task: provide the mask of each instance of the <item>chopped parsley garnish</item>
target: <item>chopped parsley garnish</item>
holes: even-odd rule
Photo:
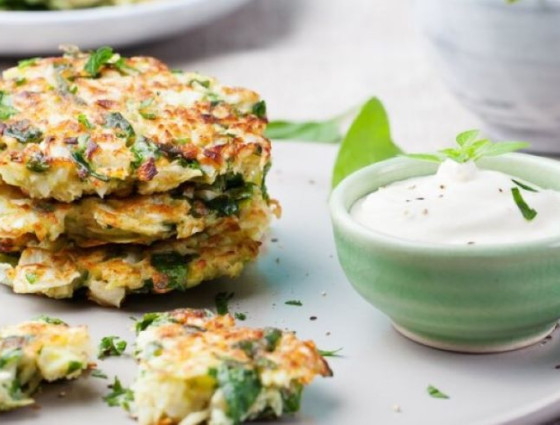
[[[427,387],[427,391],[430,396],[434,398],[445,399],[449,399],[450,397],[432,385],[430,385]]]
[[[286,305],[297,306],[303,306],[302,302],[298,300],[289,300],[285,302]]]
[[[14,347],[14,348],[3,350],[0,355],[0,370],[10,365],[14,362],[19,361],[22,356],[23,356],[23,352],[22,348],[18,347]]]
[[[87,129],[93,129],[94,127],[88,119],[85,114],[79,114],[77,118],[78,122],[82,125]]]
[[[13,124],[8,126],[4,131],[4,136],[10,136],[16,139],[18,142],[26,144],[27,143],[38,143],[42,140],[43,136],[42,131],[35,127],[31,125],[28,120],[22,120],[16,122]]]
[[[134,401],[134,395],[131,389],[123,387],[119,379],[115,376],[113,384],[108,386],[112,391],[102,398],[110,407],[115,407],[119,406],[123,408],[128,411],[130,410],[130,403]]]
[[[127,342],[121,339],[117,336],[106,336],[108,337],[103,337],[99,345],[98,358],[103,359],[110,356],[119,356],[123,354],[127,346]]]
[[[41,152],[38,152],[32,156],[27,160],[26,164],[26,168],[31,171],[40,173],[46,171],[50,168],[50,164]]]
[[[147,160],[151,158],[158,159],[161,155],[161,153],[157,146],[149,139],[142,136],[136,138],[134,143],[130,149],[134,155],[134,159],[132,163],[133,168],[137,169]]]
[[[319,354],[323,357],[338,357],[341,355],[337,354],[343,349],[341,348],[334,350],[324,350],[318,349]]]
[[[84,367],[83,363],[82,363],[78,361],[70,361],[68,364],[67,374],[69,375],[77,371],[82,369]]]
[[[100,174],[94,171],[90,163],[85,159],[83,150],[79,150],[71,153],[72,157],[79,167],[82,173],[86,175],[90,175],[102,181],[107,182],[111,180],[108,176]]]
[[[515,202],[517,206],[524,218],[528,221],[533,220],[537,215],[537,211],[529,207],[523,198],[519,189],[520,188],[514,187],[516,188],[511,188],[512,195]]]
[[[108,379],[108,376],[102,371],[98,369],[93,369],[91,372],[91,376],[97,378],[104,379]]]
[[[261,100],[253,105],[252,110],[253,114],[260,118],[266,118],[267,108],[266,109],[266,104],[264,100]]]
[[[24,69],[28,67],[36,65],[40,58],[36,57],[33,57],[35,58],[31,58],[22,60],[21,59],[18,63],[17,67],[20,69]]]
[[[282,389],[281,393],[283,405],[283,413],[294,413],[300,410],[301,402],[301,398],[303,390],[303,385],[298,383],[293,383],[289,389]]]
[[[270,328],[270,327],[264,329],[264,333],[263,337],[266,342],[266,350],[270,352],[275,351],[276,347],[282,336],[282,332],[280,329],[274,328]]]
[[[106,127],[113,128],[117,130],[117,136],[125,139],[129,142],[133,141],[135,136],[135,132],[130,122],[125,119],[123,115],[119,112],[112,112],[107,114],[105,118],[105,123]]]
[[[27,79],[23,77],[20,77],[15,80],[16,87],[17,86],[21,86],[27,83]]]
[[[240,423],[247,413],[257,398],[261,390],[261,384],[257,372],[252,369],[247,369],[241,366],[223,364],[216,370],[212,370],[210,374],[215,377],[226,401],[227,405],[226,415],[236,424]]]
[[[127,64],[125,58],[120,57],[113,65],[120,73],[126,75],[137,74],[140,72],[138,69]]]
[[[232,292],[221,292],[215,295],[215,303],[217,312],[219,315],[223,315],[228,314],[229,310],[228,302],[234,297],[234,293]]]
[[[525,190],[533,192],[537,192],[539,191],[517,180],[513,179],[511,179],[513,183],[517,185],[519,187]]]
[[[108,63],[112,59],[114,52],[112,48],[107,46],[104,46],[91,53],[84,67],[84,69],[90,76],[94,78],[98,76],[102,67]]]
[[[152,254],[150,262],[153,267],[159,272],[166,276],[167,280],[167,287],[177,289],[184,289],[187,282],[188,272],[188,263],[191,257],[182,255],[176,252],[166,252],[164,253],[156,253]]]
[[[237,320],[243,321],[246,320],[247,317],[245,313],[237,312],[236,313],[235,311],[234,316]]]
[[[37,282],[38,278],[37,274],[35,273],[27,272],[29,273],[25,273],[25,277],[27,281],[29,284],[33,284]]]
[[[40,315],[36,320],[45,322],[46,323],[56,325],[66,325],[66,322],[58,318],[52,317],[45,315]]]
[[[149,326],[162,320],[168,317],[165,313],[145,313],[139,321],[134,318],[131,319],[136,320],[135,329],[136,333],[146,330]]]
[[[139,113],[144,119],[153,120],[157,118],[157,111],[155,108],[154,102],[154,98],[150,98],[141,102],[138,111]]]
[[[8,119],[12,116],[17,114],[19,111],[12,107],[11,103],[10,98],[4,91],[0,91],[0,122]]]

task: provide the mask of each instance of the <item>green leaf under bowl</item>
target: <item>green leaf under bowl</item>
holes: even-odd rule
[[[332,184],[333,188],[348,175],[359,169],[376,162],[391,158],[403,152],[394,142],[391,137],[389,123],[386,111],[381,101],[375,97],[371,97],[364,105],[345,136],[340,147],[333,171]]]

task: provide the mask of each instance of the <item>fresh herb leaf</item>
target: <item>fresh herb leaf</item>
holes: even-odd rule
[[[97,378],[104,379],[108,379],[108,376],[102,371],[98,369],[93,369],[91,372],[91,376]]]
[[[533,220],[537,215],[537,211],[529,207],[523,198],[519,189],[520,188],[514,187],[516,188],[511,188],[512,195],[517,206],[524,218],[528,221]]]
[[[391,137],[389,123],[387,114],[380,100],[374,97],[365,103],[358,115],[354,120],[343,141],[340,147],[333,171],[332,186],[334,187],[345,177],[355,171],[372,163],[396,156],[401,153],[401,149],[395,145]]]
[[[103,359],[110,356],[119,356],[123,354],[127,346],[127,342],[121,339],[117,336],[106,336],[108,337],[103,337],[100,343],[98,353],[98,358]]]
[[[14,347],[14,348],[3,350],[0,355],[0,370],[10,365],[14,362],[18,361],[22,358],[23,354],[23,349],[19,347]]]
[[[35,273],[27,272],[29,273],[25,273],[25,277],[27,281],[29,284],[33,284],[37,282],[38,278],[37,274]]]
[[[42,140],[43,136],[42,131],[35,127],[31,125],[28,120],[22,120],[14,123],[14,124],[7,126],[4,132],[4,136],[9,136],[15,138],[18,142],[26,144],[29,143],[38,143]]]
[[[331,120],[319,121],[298,122],[282,121],[274,121],[269,123],[265,132],[265,136],[272,139],[293,139],[326,143],[334,143],[338,142],[342,139],[340,128],[340,124],[338,119],[329,119]]]
[[[442,392],[432,385],[430,385],[427,387],[427,391],[430,396],[434,398],[445,399],[449,399],[450,397]]]
[[[282,389],[281,394],[283,405],[283,413],[290,414],[299,411],[301,404],[301,400],[303,389],[303,385],[298,383],[293,383],[289,389]]]
[[[138,168],[147,160],[151,158],[157,159],[161,156],[161,152],[158,148],[150,139],[141,136],[136,139],[134,143],[130,149],[134,155],[134,160],[132,161],[132,165],[134,169]]]
[[[263,337],[266,342],[266,351],[273,352],[276,348],[278,343],[282,337],[282,332],[280,329],[268,327],[264,329],[264,333]]]
[[[232,292],[221,292],[215,295],[215,303],[217,312],[219,315],[223,315],[228,314],[229,310],[228,304],[230,300],[234,297],[234,293]]]
[[[216,372],[216,379],[226,401],[227,405],[226,415],[231,418],[234,424],[239,424],[246,415],[258,396],[261,390],[261,384],[257,372],[254,370],[235,365],[222,364]]]
[[[511,179],[514,184],[525,190],[533,192],[538,192],[538,190],[534,189],[534,188],[523,183],[517,180],[513,179]]]
[[[84,368],[84,366],[82,362],[76,361],[71,361],[68,363],[67,374],[70,375],[75,372]]]
[[[234,316],[237,320],[243,321],[246,320],[247,317],[245,313],[237,312],[236,313],[235,311]]]
[[[525,142],[506,142],[494,143],[487,139],[478,139],[479,130],[469,130],[456,135],[457,148],[448,148],[442,149],[434,154],[408,154],[402,155],[410,158],[438,162],[442,162],[446,159],[451,159],[459,163],[464,163],[470,161],[475,161],[483,157],[494,156],[500,155],[529,147],[529,144]]]
[[[516,141],[509,142],[505,142],[493,143],[487,145],[482,149],[481,156],[487,157],[490,156],[496,156],[512,152],[523,149],[526,149],[530,147],[530,143],[526,142]]]
[[[135,325],[135,329],[136,333],[143,331],[153,324],[158,323],[168,316],[164,313],[145,313],[141,319],[136,321]],[[135,317],[131,319],[136,320]]]
[[[258,117],[261,118],[266,118],[267,108],[266,109],[266,104],[264,100],[261,100],[253,105],[252,109],[252,113]]]
[[[79,166],[84,173],[96,178],[101,181],[106,182],[110,181],[110,178],[108,176],[100,174],[94,171],[90,163],[86,160],[82,151],[75,151],[71,153],[73,159]]]
[[[187,282],[188,272],[188,263],[191,257],[182,255],[176,252],[167,252],[163,253],[154,253],[151,257],[151,265],[159,272],[163,274],[167,277],[167,287],[177,289],[184,289]]]
[[[105,125],[109,128],[113,128],[117,130],[117,137],[125,138],[129,142],[133,141],[135,136],[135,132],[130,122],[126,120],[120,112],[112,112],[107,114],[105,118]]]
[[[140,70],[127,64],[125,58],[121,57],[112,65],[122,74],[127,75],[131,75],[140,73]]]
[[[413,159],[435,162],[439,163],[443,161],[443,159],[442,155],[436,154],[427,154],[417,153],[414,153],[410,154],[403,154],[402,156]]]
[[[26,164],[26,168],[31,171],[40,173],[46,171],[51,167],[48,161],[41,152],[38,152],[32,156],[27,160]]]
[[[119,379],[115,376],[113,384],[109,385],[109,389],[113,390],[102,399],[111,407],[115,407],[119,406],[124,408],[126,411],[130,411],[130,403],[134,401],[134,395],[131,389],[123,387]]]
[[[290,300],[285,302],[286,305],[297,306],[303,306],[302,302],[298,300]]]
[[[12,107],[10,97],[4,92],[0,90],[0,121],[8,120],[11,116],[15,115],[20,112]]]
[[[23,59],[25,60],[20,60],[17,65],[18,69],[24,69],[28,67],[36,65],[37,63],[40,59],[39,57],[33,57],[35,58]]]
[[[153,120],[157,118],[157,111],[154,104],[154,98],[150,98],[141,102],[138,111],[139,113],[144,119]]]
[[[18,77],[15,81],[16,86],[21,86],[27,83],[27,79],[24,77]]]
[[[45,322],[46,323],[56,325],[68,325],[64,321],[58,318],[51,317],[46,315],[40,315],[36,320]]]
[[[87,129],[93,129],[94,127],[88,119],[86,115],[84,114],[79,114],[77,118],[78,122]]]
[[[337,354],[343,349],[341,348],[334,350],[324,350],[318,349],[319,354],[323,357],[338,357],[341,355]]]
[[[90,76],[94,78],[98,76],[102,67],[106,64],[113,58],[114,52],[112,48],[107,46],[104,46],[91,53],[84,67],[84,69]]]

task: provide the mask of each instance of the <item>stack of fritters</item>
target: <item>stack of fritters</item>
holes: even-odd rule
[[[145,57],[122,58],[107,47],[88,54],[70,48],[62,57],[24,60],[16,67],[5,71],[0,82],[0,178],[0,281],[19,293],[38,293],[57,298],[71,297],[77,289],[85,288],[90,298],[100,303],[118,306],[129,292],[165,293],[174,289],[183,290],[211,278],[239,275],[245,263],[257,256],[260,239],[277,205],[267,197],[265,177],[270,164],[270,142],[263,135],[266,124],[265,105],[253,91],[219,85],[214,79],[197,74],[170,70],[156,59]]]

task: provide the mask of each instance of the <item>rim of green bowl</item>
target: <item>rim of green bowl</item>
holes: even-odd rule
[[[403,157],[396,157],[367,166],[351,174],[341,181],[331,194],[329,201],[329,207],[333,226],[338,227],[351,234],[353,238],[375,244],[381,248],[396,249],[412,253],[424,253],[439,254],[447,256],[502,256],[508,254],[521,254],[530,250],[541,249],[560,248],[560,235],[521,243],[503,243],[472,245],[461,245],[438,243],[419,242],[388,235],[368,228],[355,221],[351,216],[349,211],[356,201],[367,194],[377,189],[375,174],[410,166],[409,165],[429,162]],[[554,189],[560,191],[560,161],[521,153],[512,153],[496,157],[486,158],[476,162],[481,168],[494,169],[526,180],[541,187]],[[520,175],[514,170],[506,171],[511,167],[515,166],[533,168],[533,172],[543,173],[543,180],[539,182]],[[370,189],[348,201],[347,192],[364,179],[371,179]],[[557,173],[558,182],[555,188],[549,184],[543,183],[545,179],[544,173]],[[432,163],[431,167],[437,167],[436,163]],[[427,173],[418,176],[431,174]]]

